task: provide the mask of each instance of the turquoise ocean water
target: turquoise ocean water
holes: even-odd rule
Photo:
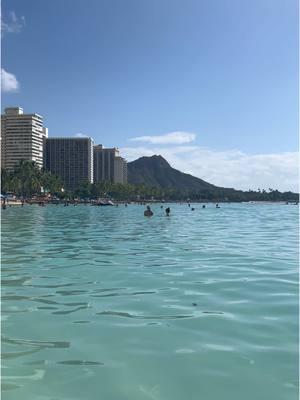
[[[144,206],[134,205],[114,207],[69,206],[39,206],[11,207],[2,212],[2,395],[4,400],[117,400],[121,399],[212,400],[297,400],[298,393],[298,208],[292,205],[272,204],[222,204],[220,210],[209,204],[205,210],[196,204],[194,212],[185,205],[171,205],[171,217],[166,217],[159,205],[153,206],[154,218],[143,217]]]

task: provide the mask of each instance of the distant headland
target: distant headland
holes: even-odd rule
[[[281,192],[276,189],[268,188],[268,190],[264,189],[244,191],[231,188],[218,187],[201,179],[172,168],[168,162],[160,155],[155,155],[148,157],[144,156],[134,161],[128,163],[128,183],[136,185],[143,185],[149,187],[154,187],[174,198],[180,199],[187,198],[198,201],[263,201],[298,201],[299,194],[291,192]]]

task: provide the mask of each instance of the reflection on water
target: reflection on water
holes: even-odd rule
[[[3,399],[11,400],[90,399],[132,399],[209,400],[222,399],[239,400],[296,399],[298,387],[297,341],[298,323],[298,275],[297,232],[298,208],[291,206],[278,205],[228,204],[217,210],[211,205],[204,209],[197,205],[193,214],[186,205],[171,205],[172,215],[167,219],[159,205],[153,205],[154,218],[143,218],[143,207],[132,205],[128,207],[106,208],[85,206],[71,207],[50,206],[46,207],[27,206],[21,209],[11,207],[2,212],[2,382]]]

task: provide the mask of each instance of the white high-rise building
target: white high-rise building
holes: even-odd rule
[[[44,141],[48,134],[47,128],[43,127],[43,117],[35,113],[33,114],[24,114],[22,108],[18,107],[10,107],[5,109],[5,113],[1,117],[1,168],[13,169],[21,160],[27,160],[34,161],[40,168],[43,167],[43,153]]]

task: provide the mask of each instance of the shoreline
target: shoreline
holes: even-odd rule
[[[115,207],[121,205],[127,206],[130,205],[140,205],[144,206],[148,204],[153,204],[151,205],[160,204],[178,204],[182,205],[195,204],[271,204],[294,205],[298,205],[298,202],[292,201],[234,201],[213,201],[195,200],[191,201],[169,200],[156,200],[134,201],[123,201],[105,200],[105,203],[102,198],[102,200],[91,200],[87,201],[77,200],[49,200],[43,199],[23,200],[25,201],[17,199],[13,200],[6,200],[5,202],[1,199],[1,205],[3,209],[5,205],[6,207],[16,206],[21,206],[36,205],[40,206],[55,205],[72,206],[85,205],[105,207]]]

